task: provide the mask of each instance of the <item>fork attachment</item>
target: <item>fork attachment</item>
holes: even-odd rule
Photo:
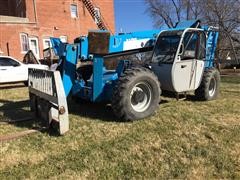
[[[30,102],[30,106],[31,110],[35,113],[36,117],[40,117],[48,127],[57,127],[57,131],[62,135],[69,130],[69,124],[68,109],[67,102],[64,89],[59,71],[54,71],[35,69],[29,69],[29,79],[28,83]]]

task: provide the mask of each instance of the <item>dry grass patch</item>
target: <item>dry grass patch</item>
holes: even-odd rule
[[[240,103],[240,78],[224,77],[221,86],[221,96],[217,101],[203,102],[196,101],[191,96],[185,101],[178,101],[169,97],[164,97],[156,114],[149,118],[131,123],[122,123],[116,122],[111,109],[100,104],[94,105],[89,103],[81,104],[70,101],[70,132],[61,137],[49,135],[47,132],[39,133],[13,141],[1,144],[0,171],[0,179],[105,179],[136,179],[141,178],[150,179],[154,178],[181,179],[185,178],[192,179],[225,179],[240,178]],[[12,118],[27,115],[29,110],[27,101],[28,97],[26,88],[0,90],[0,121],[6,118]],[[7,125],[0,125],[0,134],[6,134],[31,128],[33,126],[32,122]]]

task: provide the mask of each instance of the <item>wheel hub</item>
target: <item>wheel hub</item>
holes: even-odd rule
[[[130,95],[131,105],[134,110],[138,112],[145,112],[143,111],[147,110],[151,103],[152,97],[152,92],[151,88],[149,84],[144,82],[143,82],[136,84],[133,88]]]
[[[144,95],[145,95],[143,91],[137,90],[133,93],[132,98],[133,102],[136,104],[140,103],[144,101]]]
[[[212,96],[210,97],[214,96],[216,89],[216,80],[214,77],[210,80],[209,89],[209,96]]]

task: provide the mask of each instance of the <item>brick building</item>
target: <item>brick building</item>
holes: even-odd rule
[[[73,39],[81,35],[86,35],[89,29],[97,29],[97,19],[94,20],[87,9],[82,0],[0,0],[0,55],[9,55],[21,60],[27,51],[30,49],[35,53],[38,58],[42,58],[43,50],[51,45],[49,37],[59,37],[62,41],[73,42]],[[114,11],[114,5],[113,0],[91,0],[94,6],[95,10],[105,22],[105,24],[111,32],[115,32]]]

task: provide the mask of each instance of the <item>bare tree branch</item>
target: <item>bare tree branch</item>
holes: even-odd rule
[[[178,6],[177,5],[174,0],[172,0],[173,5],[175,8],[176,13],[177,17],[177,20],[180,21],[180,12],[181,8]]]

